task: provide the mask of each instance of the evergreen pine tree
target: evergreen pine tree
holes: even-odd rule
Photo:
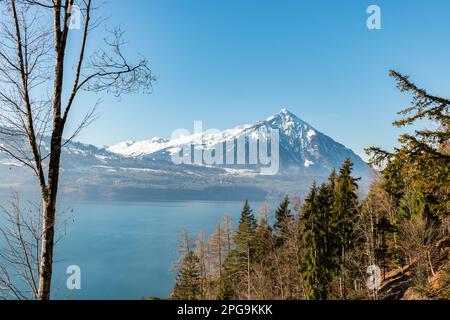
[[[289,207],[290,202],[289,201],[289,197],[285,195],[285,197],[275,212],[275,216],[276,220],[274,225],[274,229],[277,236],[277,244],[278,246],[282,245],[285,241],[288,234],[288,224],[293,221],[293,216]]]
[[[346,271],[346,263],[345,261],[346,253],[354,247],[355,243],[355,225],[357,220],[358,208],[357,184],[356,179],[351,176],[352,168],[353,164],[350,159],[347,159],[342,166],[336,181],[333,205],[334,234],[335,235],[336,245],[340,251],[339,261],[340,269],[340,287],[341,297],[345,299],[346,297],[346,279],[345,275]]]
[[[225,283],[221,285],[228,290],[231,285],[228,281],[231,281],[233,285],[233,289],[237,290],[237,294],[244,292],[248,299],[250,296],[250,281],[251,263],[254,256],[254,236],[257,225],[255,217],[247,201],[246,200],[241,213],[239,224],[233,239],[235,244],[235,248],[229,252],[229,254],[224,264],[224,268],[227,275],[224,279]]]
[[[202,294],[201,289],[201,271],[200,260],[193,251],[189,251],[185,256],[182,261],[179,272],[176,279],[175,285],[173,291],[172,298],[178,300],[193,300],[200,299]]]
[[[413,134],[407,133],[403,134],[399,137],[400,147],[391,153],[376,147],[371,147],[366,150],[371,156],[371,164],[382,168],[383,180],[383,186],[386,192],[395,199],[398,208],[403,197],[410,197],[415,195],[405,193],[420,191],[417,195],[427,202],[426,216],[435,220],[444,221],[450,214],[450,168],[449,164],[450,158],[450,99],[430,94],[426,90],[415,85],[407,76],[391,70],[390,74],[397,82],[397,88],[401,91],[412,95],[411,105],[397,113],[402,117],[393,123],[396,127],[403,127],[416,124],[423,119],[432,123],[427,128],[415,130]]]
[[[235,247],[235,251],[239,253],[245,253],[247,256],[247,252],[251,252],[253,248],[252,248],[254,232],[257,226],[257,222],[255,217],[249,205],[248,201],[245,201],[241,214],[238,228],[237,229],[234,238]]]
[[[254,261],[262,263],[264,259],[273,249],[274,241],[272,233],[272,229],[268,223],[267,216],[266,207],[260,208],[260,214],[257,227],[256,227],[254,236],[253,240],[254,244]]]
[[[311,300],[324,299],[328,298],[331,287],[332,274],[334,269],[333,258],[330,254],[330,236],[329,232],[330,216],[330,202],[328,186],[324,184],[319,189],[314,183],[307,198],[303,207],[302,214],[303,233],[302,237],[305,250],[304,264],[305,262],[304,273],[304,281],[306,288],[306,298]]]
[[[225,272],[220,282],[219,293],[217,299],[220,300],[231,300],[234,296],[232,287],[231,286],[232,281],[229,277],[228,273],[226,272]],[[227,262],[227,261],[228,260],[224,261]]]

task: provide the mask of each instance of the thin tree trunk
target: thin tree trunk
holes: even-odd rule
[[[52,270],[54,249],[54,238],[56,218],[56,205],[59,179],[59,175],[61,148],[61,142],[62,130],[55,131],[52,138],[51,149],[52,151],[49,166],[49,176],[47,192],[43,196],[43,228],[39,277],[39,283],[38,300],[49,300],[50,298],[52,274]]]
[[[50,300],[52,273],[53,256],[54,238],[54,230],[55,218],[56,214],[55,209],[54,202],[48,200],[44,202],[43,217],[43,229],[41,249],[41,254],[39,276],[39,283],[38,300]]]
[[[345,267],[345,250],[342,246],[342,254],[341,273],[340,279],[341,291],[341,298],[345,300],[346,298],[346,290]]]
[[[429,250],[427,250],[428,264],[429,262],[430,270],[432,275],[435,276],[435,274],[431,259],[431,255]]]

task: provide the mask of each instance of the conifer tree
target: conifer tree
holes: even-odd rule
[[[288,234],[288,227],[289,223],[293,221],[293,216],[289,207],[290,202],[289,201],[289,197],[285,195],[285,197],[275,212],[275,216],[276,220],[274,225],[274,229],[277,236],[277,244],[278,246],[282,245],[285,241]]]
[[[346,297],[346,276],[345,278],[346,268],[345,262],[346,253],[354,247],[355,241],[355,224],[357,220],[358,208],[357,184],[356,179],[351,176],[352,168],[353,164],[350,159],[347,159],[342,166],[336,181],[333,205],[333,218],[335,222],[334,229],[334,233],[336,241],[336,245],[340,251],[339,261],[340,269],[340,287],[341,297],[345,299]]]
[[[274,241],[272,233],[272,229],[268,223],[267,218],[267,206],[262,206],[259,211],[259,218],[257,227],[256,227],[253,241],[254,243],[254,260],[257,262],[262,262],[265,258],[273,249]]]
[[[180,300],[194,300],[202,298],[201,283],[201,270],[200,261],[196,254],[192,251],[189,251],[185,256],[182,261],[179,272],[177,276],[172,296],[173,299]]]
[[[306,298],[314,300],[321,299],[327,299],[329,294],[334,266],[333,263],[333,258],[329,253],[330,250],[329,245],[330,240],[329,225],[331,220],[330,211],[330,203],[328,186],[324,184],[319,189],[314,183],[305,201],[302,211],[303,234],[302,236],[306,254],[305,255],[304,280],[306,288]]]
[[[256,219],[249,205],[248,201],[245,201],[241,214],[239,224],[234,237],[234,241],[236,248],[234,249],[238,252],[244,252],[251,251],[253,237],[255,229],[256,229],[257,223]]]
[[[251,285],[250,281],[251,265],[252,259],[254,256],[254,235],[257,224],[255,217],[249,205],[248,201],[245,201],[241,214],[239,224],[233,239],[236,247],[230,251],[224,266],[227,277],[225,278],[225,282],[230,281],[234,284],[234,288],[237,290],[237,294],[244,292],[247,298],[250,298],[251,294],[250,289]],[[223,287],[228,288],[232,284],[224,282]]]
[[[430,122],[426,129],[415,130],[413,134],[407,133],[399,137],[400,146],[391,153],[376,147],[371,147],[366,150],[371,156],[371,164],[381,167],[383,175],[383,187],[388,194],[395,198],[397,207],[407,192],[412,190],[425,200],[428,206],[426,214],[430,218],[442,221],[450,214],[450,169],[449,163],[450,159],[450,100],[442,97],[430,94],[426,90],[415,85],[407,76],[395,71],[391,70],[389,75],[397,81],[397,88],[401,91],[412,95],[411,105],[397,113],[403,118],[393,122],[394,126],[401,127],[413,125],[424,120]],[[406,196],[410,198],[411,194]]]
[[[272,233],[272,229],[267,220],[268,208],[267,204],[263,204],[258,211],[259,217],[253,240],[254,244],[254,252],[252,262],[253,267],[252,270],[254,280],[252,285],[254,289],[254,299],[268,299],[273,297],[273,287],[275,270],[278,260],[279,255],[284,256],[284,252],[282,252],[281,248],[276,248],[274,237]]]
[[[232,287],[231,286],[232,281],[229,276],[229,275],[226,271],[220,282],[219,293],[217,299],[220,300],[231,300],[234,296]]]
[[[335,168],[334,167],[328,179],[328,186],[333,196],[333,200],[334,198],[334,194],[336,189],[336,185],[338,177],[337,173]]]

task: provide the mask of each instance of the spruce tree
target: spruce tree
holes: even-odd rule
[[[268,223],[267,218],[265,214],[261,214],[259,219],[258,224],[255,230],[253,241],[254,245],[254,260],[257,262],[263,263],[266,257],[273,249],[274,241],[272,233],[272,229]]]
[[[222,286],[228,290],[231,284],[226,282],[231,280],[234,289],[238,290],[237,294],[244,292],[249,299],[250,293],[250,283],[251,263],[254,257],[254,251],[255,245],[254,240],[254,236],[257,225],[256,219],[249,205],[248,201],[245,201],[241,214],[239,224],[233,239],[234,240],[235,248],[230,251],[224,264],[224,270],[227,275]]]
[[[274,229],[277,236],[277,245],[280,246],[284,243],[288,234],[288,227],[289,223],[293,221],[293,216],[289,207],[290,202],[289,201],[289,197],[285,195],[285,197],[275,212],[275,218],[276,220],[274,225]]]
[[[342,166],[336,181],[333,203],[333,207],[334,233],[336,244],[340,251],[339,259],[340,271],[340,285],[341,297],[345,299],[346,297],[346,279],[345,275],[346,271],[346,263],[345,259],[347,252],[351,250],[355,244],[355,226],[357,219],[358,211],[357,180],[351,176],[353,164],[350,159],[347,159]]]
[[[219,293],[217,299],[220,300],[229,300],[233,299],[234,295],[233,290],[231,285],[232,281],[229,276],[230,275],[226,272],[225,272],[220,282]],[[226,259],[225,261],[225,265],[228,265]]]
[[[175,285],[173,291],[172,298],[178,300],[193,300],[200,299],[202,295],[201,288],[201,270],[200,261],[196,254],[192,251],[189,251],[185,256],[181,264],[179,272],[176,279]]]
[[[334,268],[333,257],[330,253],[331,249],[330,244],[330,237],[329,228],[331,219],[330,212],[330,196],[328,185],[322,185],[319,189],[314,182],[302,210],[302,217],[303,231],[302,238],[305,251],[304,263],[305,263],[303,275],[306,288],[306,298],[312,300],[327,299],[331,289],[331,282]]]
[[[245,201],[241,214],[238,227],[235,234],[234,238],[234,242],[236,247],[235,250],[239,252],[247,252],[247,249],[251,247],[254,233],[255,229],[256,229],[257,223],[256,219],[249,205],[248,201]]]
[[[336,268],[338,263],[340,251],[339,244],[338,230],[339,222],[336,217],[333,213],[335,201],[336,188],[338,176],[334,168],[327,181],[326,187],[323,191],[324,196],[322,201],[324,201],[323,205],[324,209],[323,210],[324,218],[327,222],[326,226],[327,248],[327,253],[333,265],[332,267]]]

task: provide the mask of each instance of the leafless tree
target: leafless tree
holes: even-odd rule
[[[154,80],[146,59],[142,58],[136,63],[129,63],[123,53],[123,32],[119,29],[112,30],[110,39],[105,40],[104,49],[98,49],[94,52],[87,52],[94,46],[89,42],[91,33],[102,21],[92,18],[95,12],[92,0],[1,0],[0,5],[2,13],[0,25],[0,115],[0,151],[32,170],[38,181],[42,200],[42,209],[41,244],[39,250],[39,270],[37,275],[36,298],[42,300],[49,300],[51,287],[57,200],[60,171],[60,162],[62,149],[80,130],[91,122],[94,112],[89,112],[74,132],[69,134],[64,131],[72,110],[76,105],[77,98],[83,90],[95,92],[107,92],[119,96],[123,94],[138,92],[150,92]],[[82,23],[79,30],[70,28],[75,7],[82,17]],[[72,61],[72,54],[68,54],[69,42],[71,48],[78,45],[79,50]],[[65,67],[71,62],[75,65],[74,70]]]
[[[435,245],[437,241],[439,233],[436,223],[420,215],[416,215],[405,221],[399,227],[401,236],[400,243],[400,247],[403,254],[409,265],[413,270],[413,289],[420,295],[426,295],[431,279],[435,274],[432,258],[437,254],[438,249]]]
[[[38,286],[40,258],[40,250],[42,243],[42,205],[34,203],[30,201],[20,201],[19,195],[16,192],[7,206],[0,206],[0,299],[34,300],[38,298]],[[58,212],[59,228],[56,228],[55,247],[66,233],[66,227],[68,222],[73,220],[73,215],[62,211]]]
[[[10,208],[0,208],[0,282],[0,299],[6,299],[10,298],[22,300],[27,299],[37,299],[38,289],[39,250],[41,243],[41,228],[42,222],[41,215],[34,214],[36,211],[41,212],[41,207],[32,207],[29,211],[20,209],[19,197],[16,194],[11,202]]]

